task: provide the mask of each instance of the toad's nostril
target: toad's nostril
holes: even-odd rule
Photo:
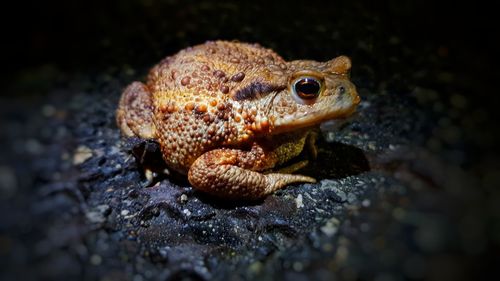
[[[346,90],[347,89],[343,86],[339,86],[337,89],[338,94],[341,95],[345,94]]]

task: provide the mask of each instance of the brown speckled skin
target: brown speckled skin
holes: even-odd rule
[[[256,199],[294,182],[314,182],[314,179],[306,176],[288,174],[304,165],[297,165],[282,173],[269,173],[271,169],[300,154],[308,140],[313,148],[313,129],[322,121],[349,116],[360,101],[354,86],[347,77],[352,63],[347,57],[341,56],[327,62],[303,60],[287,62],[274,52],[258,45],[234,42],[216,41],[185,49],[174,55],[166,58],[150,70],[146,84],[134,82],[124,90],[117,112],[117,122],[124,135],[156,140],[161,146],[163,157],[169,168],[188,175],[189,182],[196,188],[222,198]],[[301,100],[292,90],[292,83],[303,76],[315,77],[322,82],[321,93],[316,99]]]

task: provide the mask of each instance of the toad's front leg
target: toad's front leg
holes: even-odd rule
[[[276,161],[272,152],[267,154],[259,145],[254,145],[250,151],[246,151],[226,148],[218,149],[207,152],[200,156],[191,166],[188,173],[188,178],[191,184],[196,188],[203,191],[222,198],[244,199],[255,199],[260,198],[277,190],[291,183],[300,182],[307,182],[314,183],[315,179],[307,176],[278,173],[270,173],[264,174],[258,171],[273,167]]]

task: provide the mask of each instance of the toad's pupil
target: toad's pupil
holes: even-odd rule
[[[295,86],[296,93],[302,98],[307,99],[315,98],[318,96],[321,87],[319,82],[311,78],[303,78],[296,83]]]

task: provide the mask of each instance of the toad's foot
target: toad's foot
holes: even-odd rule
[[[274,159],[265,158],[269,156],[259,147],[253,147],[251,151],[245,151],[234,149],[220,149],[209,151],[198,158],[192,165],[188,173],[188,178],[191,184],[196,188],[203,191],[222,198],[255,199],[260,198],[277,190],[291,183],[300,182],[304,182],[315,183],[315,179],[307,176],[277,173],[262,174],[259,171],[274,163]]]

